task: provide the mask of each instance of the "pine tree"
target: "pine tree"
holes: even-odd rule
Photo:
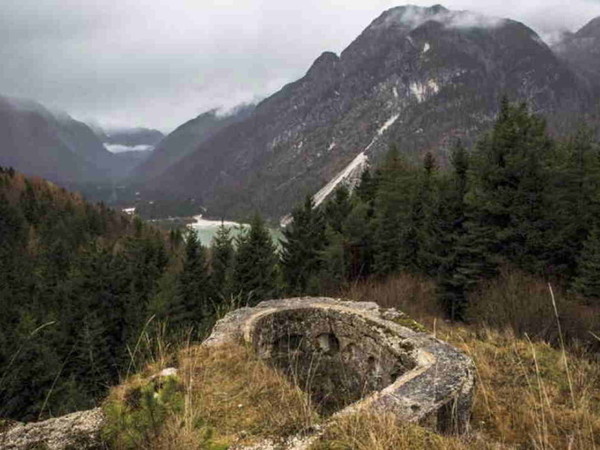
[[[576,274],[579,255],[596,221],[595,217],[600,217],[600,149],[594,145],[592,129],[582,126],[572,138],[558,146],[553,159],[552,176],[553,183],[548,188],[551,193],[551,200],[550,215],[557,229],[551,236],[550,244],[552,248],[550,273],[558,274],[567,278],[571,278]]]
[[[440,191],[440,219],[438,265],[438,291],[440,302],[446,313],[452,320],[462,320],[466,318],[468,292],[473,289],[481,277],[493,274],[494,264],[490,260],[488,250],[491,244],[485,227],[478,226],[478,222],[470,219],[473,213],[466,201],[466,197],[469,189],[469,178],[470,156],[462,142],[457,141],[452,149],[450,158],[452,169],[448,179]]]
[[[230,229],[222,224],[219,228],[212,242],[211,249],[211,275],[216,293],[223,299],[229,298],[233,293],[233,269],[235,254],[233,243],[233,239],[231,235]]]
[[[350,200],[350,193],[345,185],[341,185],[334,191],[333,198],[326,203],[324,209],[324,214],[328,225],[336,232],[341,233],[344,221],[351,211],[352,207]]]
[[[281,258],[282,271],[287,290],[290,295],[300,295],[309,294],[309,288],[316,278],[321,266],[320,254],[325,244],[325,228],[323,216],[320,210],[314,208],[312,197],[307,196],[302,207],[295,208],[292,214],[293,221],[283,232],[284,238],[281,242],[282,247]],[[341,231],[343,216],[346,212],[348,199],[346,191],[336,191],[336,196],[332,206],[327,205],[326,210],[330,212],[334,230],[339,225]]]
[[[371,206],[367,203],[363,202],[359,197],[355,197],[353,209],[343,223],[343,237],[346,278],[353,281],[366,278],[373,273],[374,253],[375,249],[374,234],[375,225],[371,210]]]
[[[255,215],[250,224],[250,229],[237,237],[237,251],[235,260],[234,279],[235,293],[241,294],[247,304],[252,306],[263,300],[276,297],[278,292],[277,271],[277,259],[276,250],[265,224],[260,216]]]
[[[344,236],[328,227],[325,234],[326,238],[326,245],[320,254],[321,264],[321,268],[319,276],[319,285],[322,293],[339,292],[340,287],[347,281],[348,277],[347,269],[348,263],[346,259],[345,242]]]
[[[437,163],[434,156],[429,152],[424,157],[423,166],[418,181],[410,221],[415,248],[411,250],[411,254],[414,259],[408,267],[431,276],[436,276],[439,269],[439,255],[442,250],[441,245],[441,216],[438,186]]]
[[[552,251],[548,245],[552,224],[549,219],[550,201],[548,189],[550,180],[548,167],[552,149],[552,142],[547,134],[545,120],[529,113],[525,104],[513,106],[504,98],[498,119],[491,133],[482,139],[477,146],[472,190],[468,198],[470,205],[476,213],[474,219],[491,234],[492,246],[488,252],[502,256],[504,260],[512,263],[526,270],[537,272],[545,272]]]
[[[203,328],[211,318],[214,310],[211,303],[212,295],[211,283],[208,270],[205,249],[201,246],[196,230],[189,230],[186,237],[183,265],[179,278],[176,295],[173,303],[169,309],[169,324],[174,329],[192,327],[197,330]]]
[[[374,272],[379,275],[387,275],[398,271],[410,262],[409,248],[414,244],[410,236],[412,231],[409,219],[413,203],[414,173],[404,160],[400,157],[397,147],[392,145],[380,170],[375,208],[376,213],[375,220],[375,239]]]
[[[355,192],[356,196],[373,209],[377,193],[378,185],[378,174],[372,176],[370,169],[367,167],[361,175],[360,183],[356,186]]]

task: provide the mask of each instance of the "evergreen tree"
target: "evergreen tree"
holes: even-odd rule
[[[344,265],[346,278],[350,280],[356,280],[365,278],[369,276],[373,273],[374,254],[375,249],[374,234],[375,225],[371,210],[371,206],[356,197],[352,211],[345,220],[343,226],[343,238],[345,266]]]
[[[325,234],[326,238],[326,245],[322,251],[320,256],[321,262],[321,269],[319,279],[319,285],[322,293],[330,293],[339,292],[339,288],[347,281],[348,275],[347,271],[348,263],[346,259],[345,243],[344,236],[328,227]]]
[[[160,236],[153,231],[146,230],[142,223],[134,220],[134,236],[127,237],[121,244],[122,248],[113,259],[114,283],[120,293],[120,300],[124,306],[124,318],[126,325],[126,333],[130,345],[134,346],[137,341],[148,318],[148,302],[157,293],[158,283],[168,263],[168,258],[164,242]]]
[[[479,259],[474,251],[473,243],[467,235],[467,229],[465,225],[467,218],[467,206],[465,200],[468,188],[469,154],[459,139],[452,148],[450,159],[452,170],[450,175],[444,183],[440,192],[440,232],[438,236],[440,251],[438,259],[438,287],[440,302],[448,316],[454,320],[464,318],[467,291],[477,281],[478,273],[477,267],[472,265]]]
[[[413,258],[412,263],[404,264],[414,270],[436,277],[439,267],[439,255],[442,251],[441,244],[441,214],[439,200],[437,169],[437,163],[434,156],[429,152],[424,156],[423,167],[418,179],[417,188],[410,219],[410,227],[411,233],[405,239],[414,241],[414,247],[409,252],[407,256]]]
[[[281,242],[282,249],[281,256],[281,265],[284,279],[288,293],[292,295],[301,295],[311,293],[309,289],[316,279],[321,265],[320,254],[325,244],[325,228],[323,216],[320,210],[314,208],[313,198],[308,195],[302,207],[295,208],[292,214],[293,221],[283,232],[284,238]],[[338,190],[332,206],[327,205],[326,212],[330,211],[332,215],[333,229],[339,225],[341,231],[343,216],[346,212],[348,199],[347,190],[343,191]]]
[[[325,203],[324,214],[328,225],[336,232],[341,233],[342,231],[343,223],[346,218],[351,212],[352,206],[350,199],[350,194],[347,187],[345,185],[341,185],[334,191],[333,198]]]
[[[212,297],[212,292],[205,251],[200,242],[196,230],[189,230],[186,237],[183,265],[179,278],[176,295],[169,309],[169,323],[173,329],[191,327],[199,329],[206,325],[213,315],[214,309],[211,303]]]
[[[551,204],[548,191],[549,179],[549,162],[552,149],[552,142],[547,134],[545,120],[529,113],[525,104],[513,106],[504,98],[498,119],[491,133],[480,141],[477,147],[473,177],[473,188],[468,198],[470,205],[475,213],[474,220],[489,233],[491,245],[489,252],[498,255],[524,269],[536,272],[544,272],[551,255],[551,250],[548,245],[552,224],[548,216]]]
[[[234,279],[235,292],[242,295],[248,305],[252,306],[263,300],[276,297],[278,292],[277,287],[277,259],[276,250],[268,230],[260,216],[254,215],[250,225],[250,229],[237,237],[237,251],[235,260]]]
[[[575,291],[589,298],[600,299],[600,227],[597,223],[585,242],[581,253],[577,275],[573,283],[573,287]]]
[[[408,250],[414,243],[410,236],[412,231],[409,219],[413,204],[414,172],[400,156],[396,146],[392,145],[380,170],[375,208],[375,239],[374,272],[379,275],[387,275],[398,271],[408,263],[411,256]]]
[[[594,145],[592,130],[586,127],[581,127],[573,137],[561,145],[559,145],[553,159],[552,176],[553,183],[547,187],[551,194],[550,216],[555,225],[556,231],[551,235],[550,244],[552,248],[551,266],[548,271],[553,274],[558,274],[566,278],[571,278],[576,274],[579,255],[583,248],[584,243],[589,236],[594,225],[600,215],[600,149]]]
[[[233,239],[231,235],[230,229],[222,224],[219,228],[212,242],[211,251],[211,274],[214,287],[216,291],[222,299],[228,299],[233,293],[233,269],[235,254],[233,243]]]
[[[369,206],[370,208],[374,208],[375,201],[377,193],[378,185],[378,181],[379,173],[373,176],[368,166],[361,175],[360,183],[356,186],[355,192],[356,196]]]
[[[64,306],[59,324],[64,338],[61,344],[63,354],[74,352],[73,356],[66,368],[65,375],[72,375],[88,389],[97,389],[96,380],[107,384],[117,379],[120,368],[128,358],[126,349],[128,338],[128,328],[124,298],[127,293],[126,286],[119,286],[115,269],[121,272],[122,266],[114,263],[116,256],[108,249],[94,243],[91,247],[78,256],[68,276],[67,282],[60,291],[62,295]],[[97,378],[101,373],[101,379]]]

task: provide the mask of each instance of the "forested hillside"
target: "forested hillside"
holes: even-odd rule
[[[235,290],[244,301],[255,301],[276,295],[276,262],[275,249],[265,228],[258,217],[251,232],[238,238],[237,247],[240,258],[234,259],[233,244],[225,229],[215,242],[213,269],[209,267],[207,253],[192,233],[185,240],[177,230],[166,235],[136,219],[107,208],[103,204],[94,205],[42,179],[29,178],[11,169],[1,169],[0,174],[0,348],[0,417],[31,420],[91,407],[104,396],[108,387],[137,367],[135,363],[144,359],[140,346],[141,332],[176,334],[191,332],[194,338],[212,321],[224,298]]]
[[[28,178],[10,169],[3,169],[0,175],[0,306],[0,416],[33,419],[89,406],[117,377],[127,358],[128,348],[143,324],[143,302],[155,290],[156,280],[168,262],[168,252],[163,239],[157,232],[121,214],[100,205],[92,206],[79,197],[41,179]]]

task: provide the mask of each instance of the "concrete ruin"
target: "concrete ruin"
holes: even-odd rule
[[[383,309],[374,303],[343,301],[327,298],[296,298],[263,302],[253,308],[244,308],[234,311],[218,322],[204,345],[218,345],[230,342],[250,344],[261,358],[288,374],[312,399],[324,415],[352,413],[361,410],[392,413],[402,422],[418,423],[442,433],[464,433],[467,428],[471,409],[474,384],[474,365],[470,358],[448,344],[422,331],[419,325],[402,313],[392,309]]]
[[[404,314],[393,309],[383,309],[374,303],[344,301],[328,298],[296,298],[263,302],[253,308],[242,308],[228,314],[216,324],[211,335],[202,345],[215,346],[230,343],[251,345],[259,357],[285,373],[310,396],[324,417],[336,417],[361,411],[393,413],[400,422],[418,423],[442,433],[464,433],[468,427],[474,384],[474,366],[471,359],[450,345],[424,332],[423,328]],[[104,416],[100,408],[37,423],[17,424],[0,435],[0,448],[18,450],[41,447],[56,450],[71,448],[91,449],[102,448],[100,437]],[[252,449],[278,448],[297,449],[308,448],[309,443],[318,437],[318,431],[311,436],[291,437],[289,446],[272,446],[265,442]]]

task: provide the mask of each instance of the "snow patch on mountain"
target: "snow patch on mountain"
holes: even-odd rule
[[[383,124],[377,132],[369,144],[364,150],[364,152],[368,152],[370,149],[384,133],[387,129],[388,129],[396,122],[400,115],[401,114],[396,114]]]
[[[426,54],[431,48],[431,47],[429,43],[425,43],[424,48],[422,52],[424,54]]]
[[[341,184],[354,178],[358,179],[368,163],[368,158],[363,151],[334,178],[316,194],[314,195],[313,199],[315,207],[316,207],[323,203],[328,196]]]
[[[384,123],[382,127],[378,130],[377,134],[380,136],[391,126],[396,122],[400,115],[401,114],[397,114],[393,116],[390,119]]]
[[[427,99],[427,98],[436,94],[441,90],[440,86],[435,80],[431,79],[426,82],[427,83],[414,82],[409,85],[409,88],[412,93],[417,99],[420,104]]]

